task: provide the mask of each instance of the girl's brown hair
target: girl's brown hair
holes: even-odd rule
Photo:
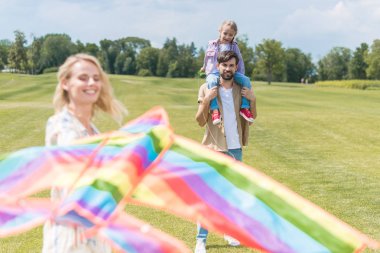
[[[235,36],[238,32],[238,30],[236,22],[235,22],[231,20],[226,20],[224,21],[223,21],[219,29],[220,30],[226,25],[231,27],[235,32]]]
[[[235,35],[231,42],[231,49],[233,46],[233,42],[235,39],[236,33],[237,35],[238,30],[236,22],[235,22],[231,20],[226,20],[224,21],[223,21],[219,29],[219,32],[221,32],[222,28],[226,25],[231,27],[235,32]],[[220,37],[217,42],[219,47],[219,45]]]

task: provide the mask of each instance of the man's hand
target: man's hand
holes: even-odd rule
[[[241,90],[241,93],[243,97],[247,98],[250,102],[250,106],[251,106],[250,110],[252,113],[254,119],[256,119],[257,115],[256,104],[256,97],[253,91],[253,89],[249,89],[245,87],[244,86]],[[251,122],[250,125],[252,124]]]
[[[210,101],[217,96],[218,87],[214,87],[208,90],[206,86],[202,91],[201,98],[199,101],[198,111],[197,112],[195,118],[199,125],[202,127],[207,123],[207,119],[209,116],[210,105]]]
[[[204,100],[204,102],[211,103],[209,102],[217,96],[218,88],[217,86],[214,87],[210,89],[207,89],[206,94]]]
[[[241,90],[241,92],[242,96],[246,98],[252,102],[256,100],[256,97],[253,91],[253,89],[248,89],[247,87],[243,87]]]

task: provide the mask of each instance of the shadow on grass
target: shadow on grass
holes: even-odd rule
[[[37,94],[40,96],[48,94],[53,94],[53,93],[52,89],[47,89],[43,86],[39,85],[32,85],[34,86],[25,87],[21,89],[17,89],[5,92],[2,92],[2,94],[0,94],[0,100],[4,100],[11,99],[14,97],[18,97],[28,95],[26,94],[30,94],[31,97],[37,97],[32,94]]]
[[[39,87],[33,86],[29,87],[28,87],[21,89],[16,89],[12,91],[2,93],[0,96],[0,98],[1,100],[10,98],[11,97],[26,93],[28,93],[36,90]]]
[[[208,249],[225,249],[229,248],[228,249],[233,251],[233,249],[240,249],[244,247],[242,246],[231,246],[227,244],[222,244],[224,245],[218,244],[209,244],[205,247]]]
[[[269,85],[267,84],[269,86],[281,87],[288,88],[305,88],[303,87],[313,86],[310,84],[306,85],[298,84],[280,83],[273,83]]]

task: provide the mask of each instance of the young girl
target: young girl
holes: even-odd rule
[[[235,40],[234,40],[238,30],[235,21],[224,21],[219,29],[220,34],[218,39],[216,40],[209,41],[208,47],[205,54],[204,64],[200,70],[205,72],[207,76],[206,79],[209,89],[218,85],[219,73],[217,69],[217,57],[219,52],[224,51],[233,51],[238,55],[239,59],[238,69],[234,76],[234,80],[243,87],[251,89],[251,83],[249,78],[244,75],[245,71],[244,63],[238,46]],[[254,121],[252,114],[249,109],[250,105],[249,101],[244,97],[242,97],[242,103],[241,107],[240,114],[245,119],[250,122]],[[213,124],[216,125],[221,122],[221,118],[219,108],[217,102],[217,98],[214,98],[210,103],[210,109],[212,112],[212,116]]]
[[[111,86],[107,76],[101,67],[97,59],[92,56],[84,54],[78,54],[69,57],[59,69],[58,76],[58,82],[53,101],[56,113],[47,121],[45,141],[47,146],[52,145],[65,145],[70,144],[73,140],[99,133],[97,129],[92,123],[92,118],[96,109],[99,109],[111,115],[120,123],[123,115],[126,111],[122,105],[114,98]],[[43,253],[53,252],[58,253],[76,252],[87,253],[112,253],[111,248],[103,241],[96,237],[90,238],[85,238],[83,228],[67,226],[51,221],[45,224],[43,234]],[[61,189],[53,188],[51,192],[51,198],[55,200],[62,198],[67,190]]]

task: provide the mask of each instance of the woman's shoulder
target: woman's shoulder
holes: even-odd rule
[[[46,145],[60,145],[67,144],[78,138],[80,134],[76,128],[75,123],[69,113],[65,112],[66,111],[62,111],[48,118],[46,125],[45,142]]]
[[[48,118],[47,123],[47,127],[52,127],[56,128],[58,127],[62,127],[64,128],[69,126],[72,125],[72,117],[64,110],[62,110],[62,111],[55,114]]]

